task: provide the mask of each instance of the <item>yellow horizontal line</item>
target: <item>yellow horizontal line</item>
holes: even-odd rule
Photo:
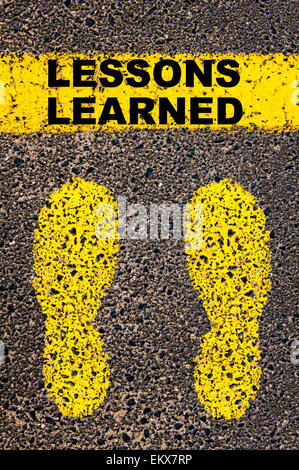
[[[158,54],[141,56],[149,66],[144,69],[150,76],[150,82],[144,87],[134,87],[127,83],[127,78],[134,76],[126,69],[129,62],[140,57],[128,54],[114,56],[74,54],[69,53],[60,55],[48,54],[37,56],[27,54],[23,55],[3,55],[0,59],[0,133],[27,134],[40,131],[50,133],[97,131],[110,131],[135,128],[182,128],[197,129],[209,126],[212,130],[253,130],[257,128],[267,131],[297,130],[299,126],[298,107],[298,55],[271,54],[207,54],[196,56],[181,54],[171,57],[162,57]],[[156,65],[162,59],[170,59],[176,61],[180,70],[180,79],[178,83],[167,88],[155,81],[154,72]],[[235,98],[241,103],[243,111],[241,119],[235,124],[219,124],[219,98]],[[212,79],[211,86],[202,84],[196,75],[194,81],[194,86],[186,86],[186,61],[194,61],[203,71],[203,61],[212,61]],[[82,76],[82,80],[94,80],[95,87],[73,87],[73,63],[74,59],[79,60],[95,60],[94,73],[92,77]],[[232,87],[220,86],[218,81],[222,76],[228,83],[230,78],[217,70],[218,61],[227,59],[234,60],[238,63],[237,71],[240,78],[239,83]],[[101,65],[108,57],[122,62],[118,70],[122,76],[122,83],[115,87],[102,86],[102,79],[114,80],[103,72]],[[153,108],[150,113],[153,122],[145,122],[140,115],[136,124],[132,121],[132,109],[134,98],[146,98],[152,100]],[[177,98],[183,98],[184,123],[178,123],[167,113],[167,123],[161,123],[161,98],[166,98],[175,109],[178,105]],[[94,103],[81,105],[88,111],[88,106],[93,108],[93,112],[81,114],[81,117],[93,119],[92,124],[74,124],[74,98],[86,98],[94,98]],[[117,99],[123,118],[123,123],[118,120],[99,121],[108,98]],[[48,81],[48,60],[57,60],[57,79],[69,80],[69,87],[50,87]],[[69,124],[49,124],[49,97],[55,105],[56,118],[63,117],[69,120]],[[209,123],[196,123],[191,115],[201,107],[211,107],[206,113],[199,112],[199,117],[212,119]],[[173,71],[171,67],[164,67],[161,75],[166,82],[171,79]],[[213,101],[208,104],[195,104],[195,98],[208,98]],[[234,107],[228,104],[226,109],[228,118]],[[93,70],[89,65],[84,70]],[[116,111],[113,107],[109,111]]]

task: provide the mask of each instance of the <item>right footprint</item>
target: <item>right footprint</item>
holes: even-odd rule
[[[198,290],[211,324],[211,331],[204,336],[200,354],[195,359],[196,365],[194,373],[196,390],[200,401],[213,417],[226,419],[239,418],[244,414],[249,405],[249,400],[254,399],[258,390],[261,375],[258,330],[258,318],[261,314],[271,287],[271,282],[269,278],[270,270],[269,232],[265,230],[265,216],[252,195],[237,184],[226,179],[218,183],[212,183],[205,187],[199,188],[194,194],[189,207],[191,211],[190,225],[186,224],[186,241],[191,243],[186,244],[187,263],[193,287]],[[195,208],[201,206],[203,211],[203,224],[195,221]]]

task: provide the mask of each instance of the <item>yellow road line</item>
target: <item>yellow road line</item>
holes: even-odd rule
[[[101,55],[68,54],[59,55],[45,54],[39,56],[29,55],[3,55],[0,59],[0,79],[5,88],[5,102],[2,94],[0,98],[0,133],[26,134],[40,131],[49,133],[87,131],[111,131],[132,128],[181,128],[198,129],[209,125],[212,130],[253,129],[259,128],[265,131],[298,130],[299,120],[297,104],[298,90],[294,90],[298,85],[298,55],[271,54],[208,54],[197,56],[182,54],[166,58],[156,54],[141,57],[149,65],[142,70],[150,75],[149,83],[139,88],[127,83],[127,79],[132,77],[132,67],[128,69],[128,64],[139,57],[127,54],[112,56],[121,63],[119,67],[109,66],[120,74],[122,83],[115,87],[107,87],[107,81],[113,82],[114,78],[107,75],[103,63],[108,57]],[[221,106],[218,100],[225,98],[235,98],[242,104],[243,116],[236,124],[221,124],[218,113]],[[175,61],[179,67],[180,79],[178,83],[167,88],[155,80],[161,59]],[[94,60],[94,67],[81,67],[92,72],[94,76],[82,75],[82,80],[94,80],[95,88],[79,86],[75,87],[73,82],[74,60]],[[202,71],[205,61],[211,68],[211,84],[208,79],[204,84],[195,76],[193,85],[186,86],[187,62],[194,61]],[[227,59],[236,61],[238,65],[236,69],[240,78],[239,83],[231,87],[218,83],[230,83],[230,79],[217,69],[219,62]],[[140,115],[134,117],[133,107],[142,97],[152,101],[151,122],[145,122]],[[69,87],[50,87],[48,82],[49,60],[57,60],[57,79],[69,80]],[[85,113],[80,115],[93,120],[91,124],[74,124],[74,106],[78,106],[78,98],[92,98],[95,102],[82,104]],[[108,112],[107,101],[111,104],[110,112],[116,111],[110,100],[118,102],[123,119],[105,121],[102,110]],[[170,114],[160,116],[164,99],[177,110],[181,106],[181,120],[174,121]],[[57,113],[57,117],[69,119],[69,124],[49,124],[49,97]],[[165,66],[159,75],[166,81],[170,82],[173,72],[173,66]],[[204,123],[196,118],[197,110],[204,107],[209,108],[206,113],[199,111],[200,118],[212,119],[211,123]],[[194,98],[206,99],[207,103],[197,103]],[[227,104],[227,115],[233,112],[233,107]],[[179,106],[177,98],[183,99]],[[143,78],[135,78],[137,82]]]

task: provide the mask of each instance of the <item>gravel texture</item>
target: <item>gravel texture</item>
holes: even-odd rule
[[[291,344],[296,338],[296,245],[296,135],[291,133],[236,133],[138,130],[111,134],[97,133],[50,135],[37,133],[29,136],[0,135],[1,161],[1,227],[0,248],[2,259],[0,282],[2,316],[0,335],[8,350],[9,362],[0,365],[0,404],[1,408],[0,449],[11,449],[288,449],[296,448],[295,412],[296,392],[296,367],[290,360]],[[106,186],[116,195],[125,195],[129,203],[187,202],[198,187],[223,178],[233,178],[258,199],[267,216],[267,229],[271,231],[272,271],[272,290],[260,321],[262,381],[257,397],[243,417],[238,420],[227,421],[213,419],[198,401],[194,388],[193,361],[199,350],[202,336],[209,331],[209,320],[189,280],[183,241],[121,240],[115,278],[100,307],[96,322],[111,360],[111,385],[103,405],[88,418],[68,418],[61,415],[43,387],[42,364],[45,331],[41,310],[32,287],[32,245],[39,212],[49,194],[72,176],[78,176]],[[4,1],[0,7],[0,35],[1,53],[26,52],[35,54],[51,51],[162,53],[191,52],[295,52],[296,1],[235,1],[169,2],[132,0],[127,2],[47,1]]]

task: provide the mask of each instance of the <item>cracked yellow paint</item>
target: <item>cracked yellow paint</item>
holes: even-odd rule
[[[38,300],[41,304],[43,313],[46,317],[45,323],[46,331],[43,372],[49,395],[54,398],[60,411],[67,416],[90,415],[104,399],[108,388],[110,371],[108,363],[109,357],[103,350],[100,333],[94,329],[93,322],[105,291],[111,284],[114,275],[118,248],[116,227],[117,221],[117,203],[105,187],[77,178],[72,182],[68,182],[50,196],[39,215],[39,227],[34,234],[34,265],[35,277],[33,283]],[[105,231],[114,231],[115,237],[98,237],[95,231],[101,227]],[[101,212],[100,207],[111,208]]]
[[[258,318],[261,314],[271,286],[269,277],[270,269],[269,232],[265,230],[265,216],[252,195],[238,185],[228,180],[224,180],[198,189],[191,200],[191,216],[197,204],[203,206],[203,229],[200,249],[186,249],[188,267],[193,286],[198,290],[211,324],[211,331],[204,336],[200,355],[196,356],[195,379],[195,387],[200,401],[214,417],[227,419],[240,418],[245,412],[250,400],[255,398],[259,385],[261,375],[258,330]],[[190,224],[186,234],[186,239],[193,238],[190,230],[195,228]]]
[[[102,75],[99,69],[99,63],[108,57],[103,55],[65,54],[58,55],[51,53],[38,56],[25,54],[20,56],[16,54],[2,55],[0,59],[0,79],[5,85],[5,103],[0,105],[0,133],[26,134],[40,131],[49,133],[105,130],[110,131],[132,128],[183,128],[198,129],[207,125],[190,125],[190,97],[213,97],[212,113],[202,117],[213,117],[214,123],[209,125],[212,130],[252,130],[259,128],[267,131],[298,130],[299,122],[298,110],[293,98],[295,92],[290,87],[298,78],[298,55],[286,55],[279,53],[265,55],[253,53],[247,54],[205,54],[198,56],[180,54],[173,57],[180,65],[182,72],[182,78],[178,85],[170,88],[160,88],[152,78],[153,67],[162,57],[158,54],[142,56],[148,62],[151,79],[146,87],[135,88],[128,85],[125,80],[117,88],[103,88],[99,83],[99,79]],[[188,59],[195,59],[200,66],[202,60],[211,59],[216,62],[222,59],[235,59],[239,64],[240,83],[231,88],[224,88],[216,84],[216,78],[221,75],[215,70],[213,70],[213,87],[203,87],[196,78],[194,87],[185,87],[184,62]],[[169,124],[147,124],[143,121],[133,125],[129,125],[130,97],[148,97],[157,101],[152,113],[155,122],[159,123],[159,108],[157,104],[160,97],[167,97],[176,107],[176,97],[186,97],[186,124],[175,124],[171,118]],[[94,79],[99,84],[93,91],[91,88],[48,88],[48,59],[57,59],[60,67],[58,74],[59,78],[68,79],[72,83],[73,58],[80,59],[93,59],[97,62]],[[216,103],[218,97],[235,97],[242,103],[244,114],[241,120],[234,126],[217,124],[216,116],[217,112]],[[97,123],[92,125],[72,125],[73,98],[95,96],[94,115],[87,114],[83,117],[95,117]],[[99,125],[98,121],[104,104],[108,97],[117,97],[127,122],[123,125],[110,120],[106,125]],[[58,117],[69,117],[72,122],[68,125],[48,125],[48,97],[58,97]],[[124,77],[129,76],[125,66],[128,61],[138,57],[128,54],[112,56],[122,62],[122,72]]]
[[[5,104],[5,89],[4,84],[1,80],[0,82],[0,104]]]

